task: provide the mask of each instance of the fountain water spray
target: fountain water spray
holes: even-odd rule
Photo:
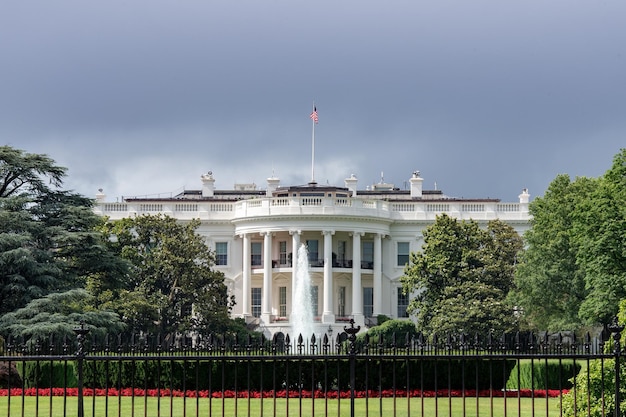
[[[309,340],[314,333],[314,322],[312,300],[311,282],[309,269],[308,252],[306,247],[303,243],[298,249],[298,253],[296,269],[296,276],[292,309],[290,317],[290,321],[292,332],[292,340],[296,342],[300,334],[305,341]]]

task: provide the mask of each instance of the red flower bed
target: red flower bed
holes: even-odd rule
[[[341,398],[350,398],[350,391],[331,391],[325,392],[321,390],[312,391],[308,390],[282,390],[276,391],[270,390],[261,392],[257,391],[234,391],[230,390],[222,391],[194,390],[180,391],[182,390],[126,388],[119,389],[113,388],[101,389],[83,388],[83,396],[110,396],[165,397],[236,398],[328,398],[332,399]],[[355,398],[374,398],[405,397],[409,396],[413,398],[428,397],[504,397],[505,392],[500,390],[464,390],[450,390],[444,389],[436,391],[429,390],[423,391],[417,389],[408,391],[404,390],[384,390],[379,392],[375,390],[361,391],[355,391]],[[10,388],[10,394],[8,389],[0,389],[0,396],[78,396],[78,388],[28,388],[23,390],[19,388]],[[568,392],[568,390],[537,390],[524,389],[517,391],[506,391],[506,397],[537,397],[541,398],[550,397],[557,397]]]

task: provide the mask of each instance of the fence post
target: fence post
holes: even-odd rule
[[[76,355],[78,370],[78,379],[77,383],[78,395],[78,408],[77,413],[78,417],[84,417],[83,389],[83,363],[85,355],[84,347],[85,337],[89,330],[89,329],[85,327],[85,323],[82,321],[80,327],[74,329],[74,331],[77,336],[77,343],[78,345]]]
[[[348,335],[348,339],[350,343],[349,348],[350,374],[350,416],[354,417],[355,413],[354,405],[355,395],[355,386],[356,382],[355,380],[356,358],[356,335],[360,330],[360,325],[356,327],[354,325],[354,321],[352,318],[350,321],[350,327],[348,328],[344,326],[344,330]]]
[[[615,362],[615,407],[614,416],[618,417],[622,416],[620,408],[621,403],[620,392],[620,366],[621,346],[620,342],[621,336],[621,332],[624,330],[625,326],[619,324],[617,316],[615,316],[610,324],[608,324],[607,328],[612,334],[614,342],[613,345],[613,351]]]

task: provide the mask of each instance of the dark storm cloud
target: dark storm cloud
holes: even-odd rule
[[[308,116],[315,99],[321,119],[316,128],[316,180],[340,185],[353,172],[363,187],[382,178],[401,187],[415,169],[421,170],[428,188],[436,186],[455,196],[515,199],[523,187],[540,196],[556,174],[601,176],[623,144],[626,128],[626,57],[621,42],[626,33],[622,20],[626,5],[619,2],[461,2],[318,2],[134,1],[87,2],[63,0],[52,2],[6,2],[0,5],[0,84],[0,132],[7,143],[34,153],[47,153],[70,169],[69,185],[90,196],[101,186],[115,196],[199,187],[199,174],[212,169],[220,187],[229,188],[235,182],[256,182],[261,188],[273,172],[285,182],[304,183],[310,179],[311,125]]]

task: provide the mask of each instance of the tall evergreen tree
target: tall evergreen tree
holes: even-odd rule
[[[95,229],[104,221],[92,212],[93,202],[88,198],[61,189],[66,172],[65,168],[57,166],[54,161],[45,155],[32,154],[3,145],[0,149],[0,315],[26,306],[31,301],[52,293],[83,287],[90,276],[98,275],[113,282],[120,281],[126,274],[125,262],[110,252],[100,232]]]

